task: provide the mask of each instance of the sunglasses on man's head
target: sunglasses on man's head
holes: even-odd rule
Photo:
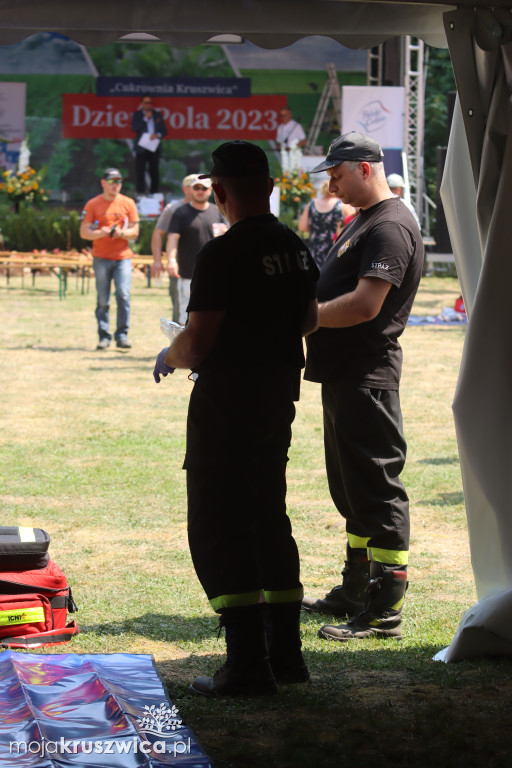
[[[116,184],[121,184],[123,180],[118,178],[119,179],[113,179],[107,180],[107,184],[111,185]]]

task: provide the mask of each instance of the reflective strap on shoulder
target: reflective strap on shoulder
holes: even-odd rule
[[[280,590],[268,591],[264,590],[263,594],[267,603],[278,604],[294,602],[298,602],[301,601],[304,595],[304,591],[302,587],[289,590]]]
[[[382,563],[388,565],[404,566],[408,564],[408,551],[379,549],[372,547],[368,549],[369,559],[374,562]]]
[[[18,527],[19,535],[20,542],[36,542],[35,532],[32,527],[23,527]]]
[[[251,592],[221,595],[210,600],[210,604],[215,611],[225,608],[232,608],[258,604],[260,600],[261,590]]]

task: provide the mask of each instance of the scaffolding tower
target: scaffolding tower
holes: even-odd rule
[[[425,197],[423,160],[424,118],[425,64],[424,43],[420,39],[405,35],[402,40],[398,66],[394,70],[393,85],[402,85],[405,90],[405,111],[404,174],[410,193],[411,202],[418,213],[421,222],[425,220],[424,203]],[[317,142],[331,101],[337,118],[341,119],[342,100],[340,87],[334,63],[326,64],[328,74],[309,133],[305,153],[311,155],[318,154]],[[367,60],[367,85],[375,86],[390,85],[389,79],[385,73],[386,44],[382,43],[368,51]]]
[[[409,36],[403,36],[400,60],[400,69],[399,82],[394,84],[403,85],[405,90],[405,143],[404,150],[407,164],[406,169],[410,191],[411,201],[423,222],[424,181],[423,158],[424,124],[425,63],[424,44],[420,39]],[[385,43],[368,50],[367,63],[367,85],[385,85],[384,66]]]
[[[424,116],[424,42],[418,39],[407,36],[404,39],[404,58],[405,114],[405,148],[407,159],[412,203],[420,215],[423,205],[424,177],[423,166]]]
[[[327,69],[328,77],[324,85],[317,109],[310,129],[305,150],[305,154],[310,155],[318,154],[317,143],[319,134],[324,123],[327,111],[332,100],[336,120],[340,120],[341,112],[341,91],[334,63],[327,63],[326,67]]]
[[[378,86],[383,84],[383,44],[381,44],[376,47],[369,49],[367,56],[367,86]]]

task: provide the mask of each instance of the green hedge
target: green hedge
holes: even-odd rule
[[[64,251],[72,249],[80,250],[91,245],[89,241],[82,240],[79,233],[80,225],[80,214],[76,211],[61,208],[47,209],[37,209],[33,207],[21,207],[19,213],[14,213],[9,205],[0,205],[0,231],[3,249],[24,252],[30,252],[36,250],[44,250],[51,251],[57,249]],[[151,235],[155,225],[156,221],[142,221],[140,225],[140,234],[138,240],[132,244],[132,249],[137,253],[145,255],[151,255]]]
[[[79,235],[80,215],[75,211],[68,211],[64,209],[40,210],[33,207],[27,207],[21,206],[19,213],[13,213],[10,207],[3,205],[0,209],[0,229],[4,249],[28,252],[35,250],[51,250],[55,249],[66,250],[74,248],[79,250],[85,246]]]
[[[146,220],[140,222],[139,231],[139,238],[135,243],[131,243],[132,250],[137,253],[143,255],[151,255],[151,237],[158,218],[153,219],[155,220],[145,221]]]

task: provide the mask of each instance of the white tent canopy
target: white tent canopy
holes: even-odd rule
[[[417,36],[430,45],[450,48],[460,101],[451,135],[442,194],[469,321],[454,409],[468,519],[472,559],[479,602],[467,613],[445,657],[452,661],[482,654],[512,655],[512,423],[512,359],[508,332],[512,265],[508,224],[512,194],[512,98],[512,0],[462,0],[455,3],[389,0],[237,0],[231,3],[219,0],[112,0],[107,4],[93,0],[0,0],[0,44],[11,44],[39,31],[60,32],[87,46],[103,45],[137,34],[180,47],[202,44],[221,34],[237,34],[264,48],[282,48],[305,36],[326,35],[351,48],[369,48],[397,35]]]
[[[430,45],[446,46],[442,19],[443,5],[423,2],[345,2],[338,0],[239,0],[228,2],[217,0],[112,0],[107,4],[98,0],[0,0],[0,44],[11,44],[37,32],[48,31],[59,32],[82,44],[92,46],[105,45],[133,33],[149,34],[173,46],[184,47],[205,43],[214,35],[233,34],[245,37],[258,46],[269,48],[280,48],[291,44],[301,37],[313,35],[326,35],[351,48],[369,48],[393,36],[408,34],[422,38]]]

